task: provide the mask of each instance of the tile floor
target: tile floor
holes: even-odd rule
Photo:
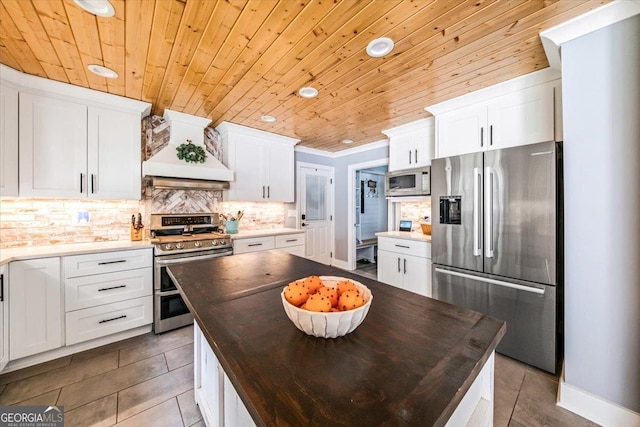
[[[193,397],[193,327],[186,327],[160,335],[148,334],[115,343],[20,370],[0,375],[0,405],[65,405],[65,427],[107,426],[159,426],[176,427],[205,426]],[[597,425],[555,405],[558,382],[557,377],[498,354],[496,359],[495,378],[495,402],[494,423],[495,427],[548,426],[595,426]]]

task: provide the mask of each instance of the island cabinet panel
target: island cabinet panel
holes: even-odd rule
[[[445,426],[482,371],[505,332],[505,322],[462,308],[456,307],[332,267],[279,251],[263,251],[168,267],[202,333],[201,346],[206,342],[226,376],[222,376],[222,399],[220,399],[220,375],[212,368],[206,368],[209,379],[218,380],[218,386],[204,386],[214,391],[210,406],[222,405],[223,418],[233,413],[237,418],[234,425],[251,425],[246,418],[247,411],[255,425],[284,427],[341,425],[352,426],[394,425],[415,426]],[[361,282],[371,290],[374,298],[365,320],[351,334],[335,339],[325,339],[308,336],[296,328],[283,311],[281,296],[283,288],[292,281],[312,274],[322,276],[342,276]],[[203,371],[202,364],[196,358],[196,372]],[[224,398],[233,388],[238,397]],[[196,376],[195,389],[202,390],[202,384]],[[476,398],[471,414],[475,413],[480,400]],[[217,286],[209,286],[213,275]],[[203,353],[200,348],[194,355]]]
[[[205,423],[209,427],[233,427],[237,426],[250,427],[256,425],[252,419],[246,407],[239,396],[202,333],[198,325],[194,322],[194,370],[195,380],[194,385],[195,399],[201,410]]]
[[[9,273],[12,279],[11,296],[9,301],[10,355],[10,361],[61,347],[63,343],[63,309],[60,258],[54,257],[11,262],[9,266]]]

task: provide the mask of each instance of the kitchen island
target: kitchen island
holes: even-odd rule
[[[209,390],[207,400],[211,405],[201,409],[208,425],[232,425],[231,412],[244,412],[258,426],[340,425],[345,426],[403,425],[408,426],[446,425],[452,417],[464,417],[455,424],[467,424],[469,417],[491,422],[493,401],[493,353],[505,331],[505,323],[487,316],[399,289],[328,266],[277,251],[265,251],[173,266],[168,268],[197,322],[195,353],[196,389]],[[365,321],[352,333],[338,339],[325,339],[308,336],[296,328],[287,317],[282,306],[280,292],[290,281],[311,275],[343,276],[359,281],[371,289],[374,299]]]

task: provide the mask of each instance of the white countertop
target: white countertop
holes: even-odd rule
[[[426,242],[431,243],[431,235],[426,235],[421,232],[394,231],[388,231],[386,232],[380,232],[376,233],[376,237],[389,237],[410,240],[422,241]]]
[[[141,241],[114,241],[68,244],[14,248],[6,249],[0,249],[0,265],[8,263],[12,261],[49,257],[73,255],[88,253],[107,252],[121,250],[147,248],[153,248],[153,245],[147,240]]]
[[[234,240],[248,238],[264,237],[271,236],[292,234],[299,233],[304,233],[304,230],[295,229],[291,228],[276,228],[274,229],[248,230],[241,230],[240,228],[239,233],[231,234],[231,239]]]

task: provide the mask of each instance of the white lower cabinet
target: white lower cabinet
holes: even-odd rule
[[[432,296],[431,274],[430,243],[421,241],[414,241],[398,238],[378,237],[378,281],[429,297]]]
[[[0,268],[0,372],[2,371],[9,361],[9,321],[8,316],[9,312],[8,307],[8,269],[6,265],[1,265]]]
[[[66,313],[66,344],[71,345],[152,323],[153,317],[153,296],[149,296],[112,303]]]
[[[63,312],[62,289],[59,257],[53,257],[11,262],[9,268],[9,273],[12,280],[11,297],[9,301],[9,347],[10,361],[61,347],[63,343]]]
[[[153,257],[151,248],[69,256],[64,258],[66,329],[66,344],[71,345],[150,324],[153,320]]]
[[[305,257],[305,232],[295,233],[282,235],[240,238],[233,239],[233,246],[234,254],[239,254],[276,249],[282,250],[301,257]]]
[[[249,413],[223,369],[197,324],[194,322],[194,386],[195,400],[199,407],[206,425],[210,427],[229,427],[240,426],[247,427],[255,425]]]

